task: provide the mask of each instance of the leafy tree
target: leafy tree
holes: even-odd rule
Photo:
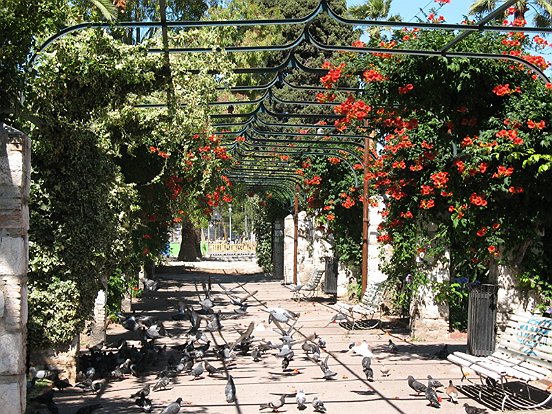
[[[552,3],[548,0],[534,0],[528,1],[524,0],[516,2],[515,6],[508,11],[514,14],[515,19],[525,20],[526,13],[531,9],[534,11],[533,22],[538,27],[550,27],[552,23]],[[470,7],[470,14],[482,15],[490,12],[496,9],[497,4],[496,0],[475,0]]]

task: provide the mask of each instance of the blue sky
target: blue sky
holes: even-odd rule
[[[437,8],[440,6],[433,0],[392,0],[391,14],[399,14],[403,19],[403,21],[416,21],[415,16],[419,17],[424,21],[426,20],[420,9],[423,9],[425,13],[429,14],[431,8]],[[443,15],[448,23],[459,23],[464,19],[463,16],[467,14],[469,7],[473,1],[470,0],[451,0],[449,4],[443,5],[438,14]],[[365,3],[365,0],[347,0],[348,6],[357,5]]]

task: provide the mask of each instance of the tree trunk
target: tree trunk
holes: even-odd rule
[[[181,237],[182,237],[178,259],[180,261],[194,261],[198,258],[202,258],[200,246],[200,241],[196,230],[194,226],[190,220],[186,216],[182,222],[182,226]]]

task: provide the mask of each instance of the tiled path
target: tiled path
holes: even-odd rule
[[[460,404],[454,405],[444,398],[440,410],[428,406],[424,397],[415,395],[408,387],[406,377],[411,375],[424,381],[428,373],[445,384],[451,379],[458,383],[460,376],[459,369],[447,362],[432,357],[442,344],[418,342],[414,344],[409,341],[405,332],[390,324],[384,325],[388,330],[377,329],[348,331],[337,324],[327,324],[334,312],[328,306],[334,299],[322,295],[314,301],[298,302],[290,301],[291,293],[277,281],[259,274],[236,274],[256,270],[253,265],[238,262],[221,265],[207,273],[198,268],[184,273],[172,272],[160,275],[162,281],[159,291],[151,293],[133,305],[134,309],[162,320],[172,337],[159,340],[157,344],[177,345],[185,342],[185,334],[189,327],[188,321],[173,321],[170,315],[176,312],[177,302],[183,301],[198,308],[197,303],[202,281],[212,280],[216,306],[225,317],[235,315],[233,306],[217,283],[232,288],[242,284],[236,291],[244,293],[258,291],[248,302],[252,304],[247,315],[223,320],[222,336],[217,333],[208,334],[213,343],[233,342],[252,320],[255,325],[254,338],[279,342],[279,336],[267,322],[265,307],[283,307],[301,314],[297,323],[296,339],[316,333],[326,340],[330,369],[338,373],[334,380],[324,381],[320,368],[305,357],[300,345],[295,346],[295,357],[289,368],[296,371],[282,372],[281,359],[275,356],[275,351],[269,351],[260,362],[255,363],[250,356],[238,356],[235,364],[228,367],[228,371],[234,378],[237,388],[238,404],[227,404],[225,398],[226,373],[192,381],[192,376],[180,374],[170,389],[149,394],[154,404],[154,413],[160,413],[165,405],[179,397],[183,399],[181,413],[259,413],[259,404],[273,400],[283,393],[289,394],[280,412],[292,413],[301,412],[296,408],[294,393],[301,388],[306,393],[308,403],[316,395],[325,403],[328,413],[422,414],[436,412],[455,414],[464,412],[463,403],[482,406],[476,402],[461,395]],[[166,366],[166,359],[139,378],[130,377],[122,381],[109,383],[104,393],[97,397],[71,388],[55,395],[62,414],[72,413],[85,402],[101,401],[103,407],[95,413],[137,413],[142,412],[128,396],[146,383],[155,383],[155,374]],[[349,343],[366,340],[373,349],[375,382],[367,382],[361,368],[362,358],[349,350]],[[137,339],[137,333],[126,332],[118,325],[112,325],[108,332],[108,343],[115,343],[122,338]],[[390,354],[385,346],[390,338],[399,346],[399,354]],[[464,343],[444,338],[451,350],[464,349]],[[212,365],[223,369],[223,365],[211,352],[206,358]],[[384,363],[391,375],[383,377],[379,371]],[[310,403],[304,413],[313,413]]]

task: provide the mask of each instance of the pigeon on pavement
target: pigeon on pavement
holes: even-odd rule
[[[178,397],[177,400],[169,404],[160,414],[177,414],[180,410],[180,405],[182,401],[182,398]]]
[[[284,323],[288,323],[291,319],[295,320],[301,315],[292,311],[279,307],[273,308],[267,308],[263,310],[269,313],[269,324],[273,320]]]
[[[323,402],[317,397],[315,396],[312,401],[311,403],[313,407],[315,412],[325,413],[326,411],[326,409]]]
[[[167,389],[167,388],[171,381],[171,378],[167,376],[162,376],[164,377],[160,377],[157,381],[155,385],[154,383],[153,390],[155,392]]]
[[[226,400],[228,403],[237,402],[236,389],[233,379],[234,378],[230,375],[229,374],[227,383],[225,387],[225,392]]]
[[[464,403],[465,412],[468,414],[486,414],[488,413],[487,409],[486,409],[468,405],[470,404]]]
[[[407,379],[408,380],[408,384],[412,390],[413,389],[418,395],[421,393],[425,393],[427,387],[422,383],[416,380],[410,375]]]
[[[297,407],[299,410],[303,410],[306,409],[306,396],[303,390],[299,390],[296,394],[296,399]]]
[[[425,391],[425,396],[427,400],[428,400],[431,407],[440,408],[440,404],[439,399],[435,390],[431,384],[431,382],[428,382],[428,385]]]
[[[145,397],[149,395],[151,386],[149,383],[145,385],[144,384],[143,388],[138,391],[130,396],[130,398],[143,397]]]
[[[431,377],[433,376],[429,375],[427,377],[428,381],[428,385],[429,383],[433,388],[437,389],[444,386],[440,381],[433,378]]]
[[[386,377],[390,376],[390,372],[389,368],[386,367],[384,363],[382,363],[380,369],[380,371],[382,375],[382,377]]]
[[[362,360],[362,368],[367,380],[367,381],[371,382],[374,381],[373,369],[371,367],[371,359],[369,356],[365,356]]]
[[[387,347],[389,352],[395,354],[399,352],[398,348],[394,342],[390,339],[389,339]]]
[[[445,392],[449,398],[449,401],[455,404],[459,403],[458,402],[458,398],[459,394],[458,390],[453,384],[452,380],[449,380],[449,385],[446,389]]]
[[[277,412],[279,408],[281,408],[285,403],[286,394],[282,394],[279,399],[274,400],[267,403],[265,403],[261,404],[259,409],[261,410],[269,408],[272,409],[273,412]]]
[[[204,371],[204,366],[203,361],[199,363],[192,369],[191,374],[194,378],[191,380],[195,380],[200,378]]]

